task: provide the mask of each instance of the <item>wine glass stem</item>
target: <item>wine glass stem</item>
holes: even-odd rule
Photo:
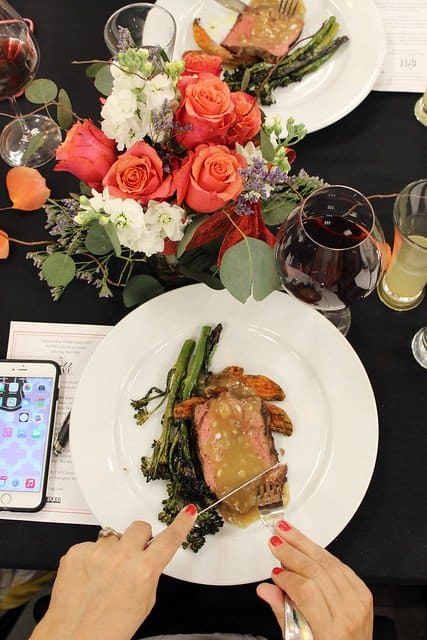
[[[19,108],[15,96],[9,98],[11,108],[22,130],[23,137],[31,136],[31,132],[27,125],[25,118]]]

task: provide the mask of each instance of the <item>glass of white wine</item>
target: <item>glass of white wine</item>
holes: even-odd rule
[[[424,296],[425,287],[427,283],[427,179],[421,179],[411,183],[405,187],[396,199],[393,210],[393,216],[395,232],[393,251],[389,267],[378,287],[378,294],[383,303],[395,310],[403,311],[412,309],[419,305]]]

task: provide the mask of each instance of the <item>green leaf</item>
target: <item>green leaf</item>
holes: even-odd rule
[[[25,95],[28,101],[37,104],[45,104],[55,100],[58,92],[57,85],[52,80],[40,78],[32,81],[25,89]]]
[[[251,74],[250,67],[246,67],[242,78],[240,90],[245,92],[248,87],[251,78]]]
[[[265,298],[273,291],[279,288],[280,282],[276,267],[273,249],[263,241],[247,237],[226,251],[221,262],[220,277],[223,284],[234,297],[244,303],[252,293],[255,300],[259,301]]]
[[[123,292],[123,300],[126,307],[129,307],[140,304],[164,292],[163,286],[154,278],[148,275],[136,275],[131,278],[126,285]]]
[[[88,197],[92,195],[92,191],[90,187],[85,183],[81,181],[79,186],[81,195],[82,194],[83,195],[89,196]]]
[[[99,70],[105,66],[109,66],[107,62],[96,62],[89,65],[86,70],[86,76],[89,78],[95,78]]]
[[[262,215],[264,220],[267,225],[273,226],[282,224],[288,217],[298,204],[298,197],[294,194],[290,195],[285,198],[279,199],[270,198],[262,207]]]
[[[275,156],[275,149],[270,139],[269,134],[265,130],[263,126],[260,131],[261,149],[263,157],[267,162],[272,162]]]
[[[290,117],[287,121],[286,127],[287,131],[287,136],[282,142],[282,146],[293,146],[303,139],[307,135],[307,130],[304,124],[295,124],[294,118]]]
[[[42,273],[50,287],[65,287],[73,280],[76,270],[76,266],[73,259],[69,255],[62,253],[54,253],[47,256],[42,265]]]
[[[95,256],[104,255],[111,252],[113,250],[113,246],[105,227],[100,225],[99,223],[95,223],[89,227],[85,243],[87,250]]]
[[[67,93],[64,89],[60,89],[58,95],[57,118],[59,126],[67,131],[72,125],[73,121],[73,111],[71,102],[69,97]]]
[[[106,232],[111,242],[116,257],[121,257],[121,245],[117,233],[116,228],[112,222],[109,222],[105,227]]]
[[[195,219],[186,226],[183,237],[178,243],[177,250],[177,258],[180,258],[183,254],[185,252],[186,248],[192,239],[195,233],[202,223],[207,219],[208,215],[198,215]]]
[[[24,153],[23,157],[25,161],[29,159],[41,146],[43,144],[43,140],[44,136],[42,132],[39,132],[31,137],[31,139]]]
[[[107,96],[111,93],[113,85],[113,78],[110,70],[110,66],[108,64],[102,66],[97,72],[95,77],[94,84],[97,89],[102,95]]]
[[[204,283],[211,288],[216,290],[220,290],[224,289],[224,284],[216,277],[209,273],[197,271],[186,266],[181,265],[179,269],[180,273],[184,276],[195,281]]]

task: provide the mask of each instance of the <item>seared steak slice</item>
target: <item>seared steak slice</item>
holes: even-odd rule
[[[211,491],[219,497],[225,494],[277,462],[278,458],[269,426],[270,414],[266,411],[262,400],[255,395],[245,395],[237,394],[232,391],[225,391],[193,407],[193,422],[196,435],[198,453],[204,478]],[[246,513],[256,505],[257,491],[257,484],[254,483],[223,502],[228,508],[237,513]],[[286,465],[282,465],[271,472],[273,480],[282,488],[286,478]]]
[[[287,54],[291,45],[298,39],[303,27],[303,19],[297,15],[291,18],[285,18],[277,10],[270,7],[260,7],[255,9],[250,8],[239,15],[232,29],[223,41],[221,45],[237,56],[247,55],[258,57],[268,62],[274,63]]]

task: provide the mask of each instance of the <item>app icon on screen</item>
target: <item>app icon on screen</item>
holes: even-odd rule
[[[28,383],[24,383],[23,388],[24,391],[27,392],[31,392],[34,384],[26,382]]]
[[[19,422],[28,422],[29,418],[29,413],[27,412],[21,412],[19,415]]]
[[[43,421],[43,414],[34,414],[34,420],[37,424],[38,423]]]
[[[4,487],[6,485],[7,477],[8,476],[0,476],[0,487]]]
[[[3,393],[5,389],[5,386],[3,382],[0,382],[0,393]]]
[[[8,397],[6,402],[6,406],[10,408],[16,407],[17,405],[17,398],[15,397]]]
[[[26,399],[22,399],[21,404],[22,407],[24,408],[30,406],[30,401]]]
[[[25,488],[29,489],[33,489],[35,486],[35,479],[33,478],[27,478],[25,481]]]
[[[45,403],[45,399],[43,398],[37,398],[35,404],[36,407],[39,408],[44,408]]]
[[[2,432],[2,436],[5,438],[9,438],[13,436],[13,428],[9,427],[3,427]]]
[[[17,431],[17,437],[20,438],[26,438],[27,433],[25,428],[19,428]]]
[[[12,486],[16,488],[17,487],[18,487],[20,483],[19,479],[16,479],[12,480]]]
[[[9,392],[12,393],[17,393],[19,389],[19,384],[16,382],[13,382],[9,383]]]
[[[45,385],[39,385],[38,388],[39,391],[45,391],[46,388]]]
[[[40,438],[41,436],[41,430],[38,428],[33,428],[32,431],[31,437],[35,439]]]

